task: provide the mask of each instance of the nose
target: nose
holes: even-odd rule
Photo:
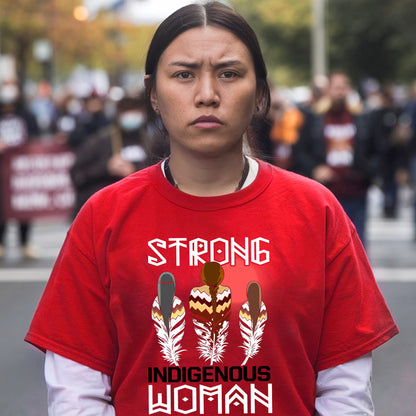
[[[208,74],[202,76],[198,81],[196,88],[195,99],[195,103],[198,107],[203,106],[209,106],[216,107],[219,105],[220,99],[217,82],[215,78]]]

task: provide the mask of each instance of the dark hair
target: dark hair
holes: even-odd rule
[[[143,110],[146,106],[146,105],[144,93],[140,93],[136,95],[123,97],[122,99],[117,102],[117,112],[119,113],[131,110],[138,110],[136,109]]]
[[[267,71],[258,41],[256,35],[253,30],[243,17],[229,7],[215,1],[204,4],[190,4],[179,9],[163,21],[156,31],[149,47],[145,67],[145,73],[150,76],[146,86],[146,99],[149,116],[149,119],[155,119],[155,114],[150,102],[150,94],[152,89],[155,85],[155,75],[160,57],[164,51],[176,37],[188,30],[194,28],[212,26],[228,30],[243,42],[250,52],[253,60],[256,75],[257,87],[261,92],[261,100],[259,106],[263,117],[268,113],[270,105],[270,92],[267,80]]]

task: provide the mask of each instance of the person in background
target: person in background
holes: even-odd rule
[[[271,104],[269,113],[265,119],[255,118],[249,130],[249,138],[253,155],[276,166],[289,170],[293,170],[293,155],[294,147],[299,138],[301,126],[304,124],[304,115],[293,103],[281,96],[277,90],[271,89]]]
[[[55,131],[56,109],[55,103],[53,98],[52,89],[50,85],[46,80],[42,80],[38,85],[36,95],[31,99],[29,109],[36,119],[40,134],[43,135],[50,135]]]
[[[406,116],[402,108],[395,103],[393,96],[389,88],[384,87],[380,89],[377,95],[373,93],[371,102],[376,103],[378,97],[379,105],[378,109],[373,103],[372,109],[369,113],[370,125],[370,133],[380,152],[380,164],[378,176],[380,177],[382,190],[384,195],[383,210],[385,218],[396,218],[398,205],[398,187],[408,181],[407,167],[409,142],[411,138],[411,133],[410,118]]]
[[[74,95],[70,91],[66,91],[56,99],[56,117],[54,123],[54,132],[57,140],[63,143],[68,143],[68,139],[71,134],[79,126],[79,122],[83,109],[83,104],[82,100]]]
[[[410,123],[410,138],[408,148],[408,156],[407,163],[410,179],[413,189],[413,212],[414,234],[414,240],[416,243],[416,80],[412,86],[411,95],[408,101],[405,106],[403,114],[406,116]]]
[[[333,195],[322,184],[246,155],[243,140],[254,116],[265,117],[270,107],[270,95],[264,61],[255,32],[237,12],[221,3],[191,4],[173,13],[159,26],[150,44],[145,67],[146,100],[150,119],[162,121],[170,142],[170,156],[159,163],[135,173],[95,193],[82,208],[71,227],[25,339],[46,352],[45,371],[50,415],[142,416],[159,413],[176,415],[218,415],[295,416],[374,415],[371,397],[371,352],[399,332],[379,291],[361,243],[352,224]]]
[[[74,211],[74,217],[90,196],[100,189],[121,179],[149,165],[151,156],[151,145],[147,127],[144,98],[142,94],[139,98],[125,97],[120,100],[117,105],[117,115],[114,123],[102,128],[97,133],[90,135],[75,151],[75,161],[70,171],[71,178],[76,192],[76,201]]]
[[[312,82],[310,87],[311,91],[311,95],[310,100],[306,105],[307,109],[308,109],[317,113],[321,113],[323,111],[328,108],[328,94],[329,80],[327,76],[323,74],[318,74],[313,77]]]
[[[73,150],[75,150],[81,146],[82,146],[86,139],[111,123],[111,120],[106,115],[104,109],[104,98],[99,96],[95,91],[91,95],[86,98],[81,112],[76,119],[76,127],[72,129],[68,136],[67,141],[68,146]]]
[[[350,81],[347,75],[341,72],[330,74],[326,106],[321,101],[319,112],[312,114],[302,128],[297,150],[297,159],[296,164],[298,172],[314,179],[328,187],[335,195],[354,224],[361,240],[365,245],[365,233],[367,200],[367,191],[375,175],[379,172],[380,160],[380,149],[371,134],[368,117],[362,113],[362,107],[355,101],[350,101],[352,89]]]
[[[39,131],[36,121],[32,114],[25,108],[17,83],[13,82],[3,83],[0,87],[0,163],[1,161],[1,155],[14,147],[20,146],[27,142],[32,137],[38,135]],[[36,259],[37,255],[29,243],[30,221],[19,221],[18,225],[19,231],[19,240],[24,258],[29,259]],[[0,260],[5,256],[6,220],[2,216],[0,211]],[[4,197],[0,192],[0,198]]]
[[[275,165],[285,169],[292,170],[294,167],[293,155],[294,147],[299,140],[300,130],[304,122],[304,115],[295,105],[282,97],[275,91],[271,95],[271,104],[270,117],[272,120],[272,124],[269,136],[272,143],[273,151],[273,162]]]

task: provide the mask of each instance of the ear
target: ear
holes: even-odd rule
[[[263,97],[263,93],[262,88],[258,87],[257,86],[255,101],[255,105],[256,111],[257,113],[260,109]]]
[[[145,89],[150,88],[150,100],[152,107],[155,112],[157,112],[158,106],[157,96],[156,93],[154,86],[154,82],[152,78],[152,75],[145,75],[144,79]]]

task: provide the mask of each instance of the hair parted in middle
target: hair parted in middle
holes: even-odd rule
[[[213,1],[205,4],[190,4],[179,9],[164,20],[157,29],[153,37],[148,50],[145,66],[145,72],[148,77],[146,84],[146,99],[149,119],[153,119],[157,116],[151,105],[150,94],[155,85],[156,73],[159,60],[165,50],[175,38],[190,29],[211,26],[227,30],[233,34],[244,43],[251,55],[253,62],[255,71],[257,87],[260,93],[261,99],[258,104],[259,112],[262,116],[266,116],[270,107],[270,92],[269,85],[267,81],[267,71],[257,37],[254,31],[244,18],[231,8],[217,1]]]

